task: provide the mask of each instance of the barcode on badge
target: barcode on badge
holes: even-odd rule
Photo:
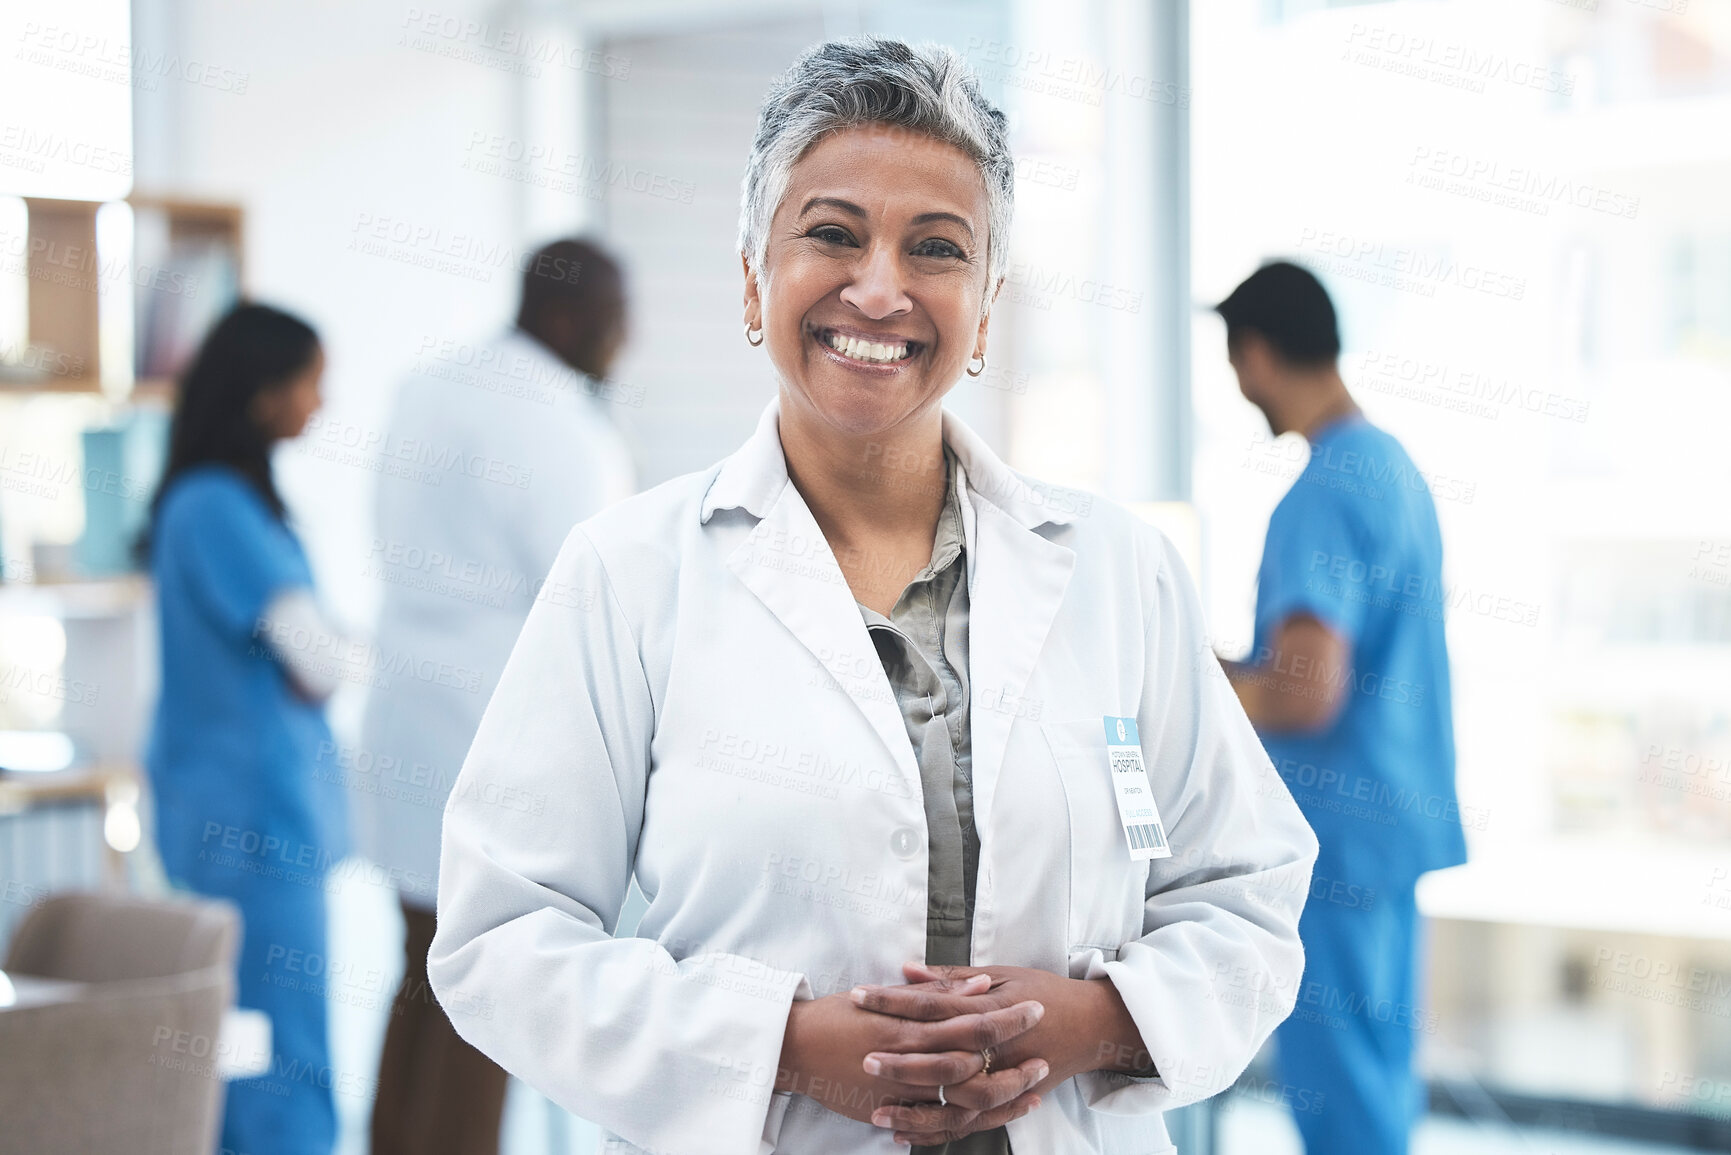
[[[1165,837],[1159,823],[1126,826],[1126,829],[1132,849],[1166,849]]]

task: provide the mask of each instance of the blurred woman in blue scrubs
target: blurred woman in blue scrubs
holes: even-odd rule
[[[222,1136],[222,1149],[247,1155],[330,1152],[335,1123],[323,980],[326,931],[325,876],[347,852],[341,785],[314,777],[316,752],[330,738],[321,703],[335,683],[316,658],[318,640],[332,637],[319,620],[309,566],[273,480],[270,453],[275,442],[297,436],[319,404],[324,358],[317,335],[305,322],[273,308],[243,303],[217,322],[181,381],[165,474],[154,500],[147,549],[157,592],[161,637],[161,692],[146,762],[155,796],[157,841],[168,877],[177,887],[235,902],[244,917],[237,1002],[268,1014],[272,1028],[271,1068],[262,1076],[230,1084]]]

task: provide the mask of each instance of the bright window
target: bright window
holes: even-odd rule
[[[1194,294],[1211,305],[1266,258],[1292,258],[1322,275],[1343,318],[1343,375],[1370,418],[1399,437],[1430,480],[1444,531],[1460,786],[1474,862],[1426,880],[1420,902],[1437,917],[1439,951],[1470,931],[1520,945],[1479,958],[1486,989],[1467,991],[1444,974],[1435,983],[1443,1029],[1423,1042],[1433,1071],[1462,1060],[1480,1078],[1517,1089],[1680,1106],[1680,1074],[1731,1081],[1731,968],[1722,941],[1731,929],[1731,478],[1731,62],[1731,6],[1666,0],[1315,4],[1216,0],[1192,5]],[[1200,312],[1194,328],[1195,494],[1206,521],[1205,584],[1224,649],[1247,649],[1257,561],[1268,514],[1305,459],[1302,442],[1271,441],[1261,417],[1236,394],[1218,319]],[[1668,1009],[1653,972],[1697,976],[1709,1005]],[[1632,950],[1647,978],[1618,969]]]

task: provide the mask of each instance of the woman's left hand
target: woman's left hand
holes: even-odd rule
[[[863,1008],[895,1017],[931,1021],[1036,999],[1047,1009],[1037,1026],[992,1053],[992,1068],[997,1071],[1038,1057],[1049,1065],[1049,1076],[1031,1090],[1039,1095],[1077,1074],[1100,1069],[1132,1070],[1147,1065],[1140,1034],[1112,983],[1107,980],[1075,980],[1043,970],[1011,966],[933,967],[909,962],[902,967],[908,986],[860,986],[853,991],[854,1002]],[[935,1144],[961,1136],[927,1130],[932,1112],[922,1104],[881,1108],[872,1119],[877,1125],[897,1128],[897,1139],[917,1144]],[[866,1057],[877,1062],[883,1077],[911,1084],[929,1083],[932,1056],[875,1052]],[[991,987],[977,994],[955,994],[961,980],[983,972],[992,978]]]

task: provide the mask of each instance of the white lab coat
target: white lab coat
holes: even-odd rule
[[[923,956],[926,928],[926,840],[919,771],[894,697],[845,580],[785,466],[772,403],[749,442],[715,468],[666,483],[588,520],[567,539],[552,574],[578,597],[534,608],[471,748],[447,812],[431,982],[459,1033],[518,1076],[609,1134],[604,1151],[697,1155],[894,1153],[893,1134],[772,1088],[790,1002],[900,980],[900,963]],[[963,509],[969,576],[973,776],[980,847],[972,959],[1114,981],[1162,1075],[1149,1080],[1098,1072],[1071,1079],[1008,1129],[1017,1155],[1169,1151],[1162,1111],[1226,1088],[1293,1004],[1303,960],[1296,927],[1317,845],[1213,658],[1192,583],[1160,532],[1100,498],[1029,482],[1008,469],[960,422],[946,414],[943,433],[967,472]],[[1134,715],[1174,856],[1151,864],[1130,860],[1109,777],[1102,716]],[[650,903],[633,938],[611,939],[633,872]]]
[[[572,525],[635,491],[632,457],[598,389],[534,339],[514,328],[485,345],[434,345],[400,391],[378,452],[383,464],[365,573],[381,583],[383,595],[375,642],[383,683],[370,691],[358,749],[345,751],[358,851],[382,866],[407,902],[429,909],[435,904],[442,810],[490,695],[551,564]]]

